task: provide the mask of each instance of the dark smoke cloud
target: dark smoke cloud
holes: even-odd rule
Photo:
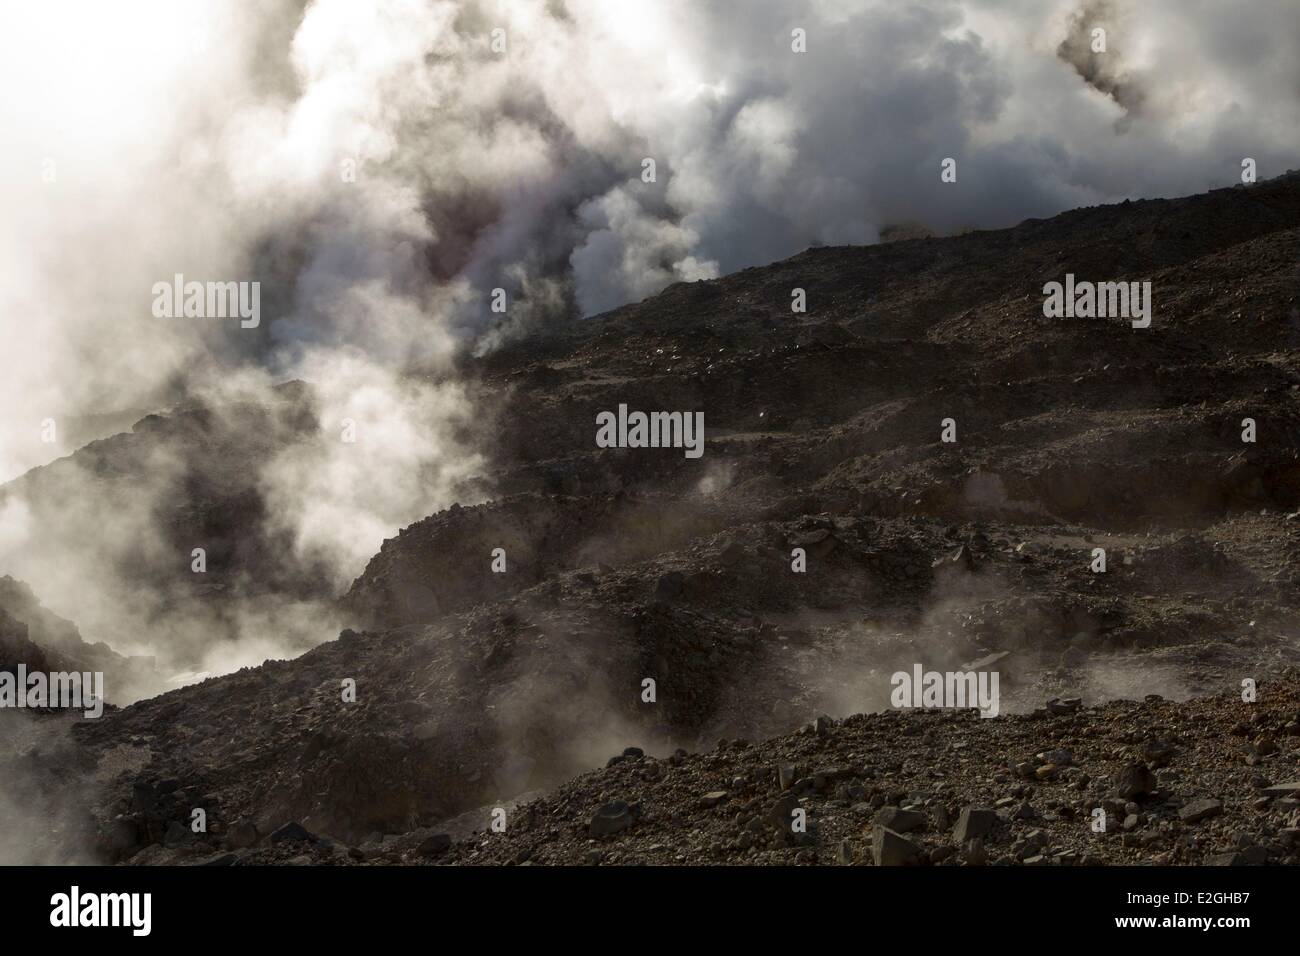
[[[1120,51],[1110,46],[1109,33],[1119,27],[1119,12],[1116,4],[1108,0],[1090,0],[1071,18],[1068,35],[1057,48],[1057,55],[1072,67],[1087,84],[1110,98],[1129,115],[1139,112],[1145,99],[1141,79],[1129,74],[1123,64]],[[1093,30],[1104,30],[1105,47],[1097,50]],[[1127,129],[1127,122],[1120,128]]]

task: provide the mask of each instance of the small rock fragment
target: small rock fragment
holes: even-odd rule
[[[1154,775],[1144,763],[1136,762],[1128,765],[1120,773],[1118,777],[1116,791],[1117,796],[1124,799],[1130,799],[1141,798],[1149,795],[1155,790],[1157,783]]]
[[[873,829],[873,859],[876,866],[898,866],[914,864],[919,862],[921,850],[919,846],[903,836],[882,826],[877,825]]]
[[[1199,799],[1191,802],[1180,808],[1178,812],[1179,818],[1185,823],[1195,823],[1221,815],[1223,807],[1220,801],[1213,799]]]
[[[590,835],[594,838],[601,838],[618,832],[631,826],[634,821],[629,807],[624,801],[612,801],[599,808],[590,822],[589,827]]]
[[[953,834],[954,840],[962,845],[974,838],[982,838],[991,832],[997,819],[997,815],[994,810],[986,808],[967,807],[961,812]]]

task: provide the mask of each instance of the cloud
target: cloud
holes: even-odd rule
[[[435,363],[496,327],[606,309],[684,281],[789,256],[810,244],[873,242],[888,224],[919,221],[936,231],[998,226],[1087,203],[1189,192],[1231,182],[1243,154],[1256,158],[1264,175],[1294,163],[1293,130],[1300,115],[1300,11],[1286,0],[1257,0],[1245,16],[1204,0],[1045,2],[1018,0],[815,0],[615,5],[599,0],[329,0],[191,4],[183,15],[162,1],[109,10],[97,3],[21,3],[6,35],[1,79],[16,92],[2,107],[10,146],[3,161],[5,330],[19,374],[7,381],[2,477],[51,455],[36,439],[41,419],[156,403],[195,362],[257,362],[289,376],[305,342],[355,346],[386,367]],[[174,274],[261,279],[270,320],[257,332],[149,317],[148,286]],[[512,299],[507,317],[490,313],[487,298],[500,286]],[[1107,28],[1108,53],[1090,51],[1091,25]],[[943,158],[959,160],[958,184],[939,183]],[[657,182],[640,182],[644,158],[656,160]],[[794,28],[806,30],[807,53],[791,51]]]

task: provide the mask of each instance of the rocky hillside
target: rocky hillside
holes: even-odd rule
[[[209,864],[693,865],[758,864],[917,865],[1300,864],[1300,672],[1292,672],[1257,687],[1253,702],[1233,693],[1179,703],[1158,696],[1085,708],[1078,699],[1054,699],[1026,714],[986,720],[969,711],[897,711],[819,719],[800,731],[761,742],[724,738],[704,752],[677,751],[658,759],[633,746],[547,795],[472,811],[432,828],[368,837],[354,846],[288,823],[255,846],[237,838],[225,849],[198,841],[147,850],[139,862],[188,861]]]
[[[490,501],[433,514],[388,540],[338,603],[349,629],[302,656],[198,683],[71,727],[75,765],[99,781],[80,811],[101,859],[143,862],[206,858],[401,860],[418,848],[456,862],[698,861],[887,860],[1204,860],[1219,853],[1292,861],[1293,798],[1255,785],[1296,781],[1295,688],[1300,641],[1300,175],[1184,199],[1087,209],[1001,231],[822,250],[710,282],[688,284],[591,320],[554,325],[463,363],[462,376],[482,409],[480,444],[490,463]],[[1002,717],[902,713],[823,721],[821,736],[778,736],[815,721],[888,708],[891,673],[917,665],[946,670],[991,659],[1002,675]],[[254,534],[258,506],[219,449],[232,436],[222,424],[200,498],[178,497],[176,522],[207,520],[229,530],[229,560],[258,567],[258,586],[313,589],[310,578],[277,583],[273,550]],[[1044,319],[1042,287],[1069,274],[1092,281],[1151,281],[1155,294],[1152,327],[1134,330],[1125,319]],[[619,408],[704,412],[706,450],[597,448],[596,415]],[[464,816],[557,786],[632,745],[647,753],[572,782],[521,813],[502,840],[465,838]],[[1272,688],[1250,712],[1229,698],[1174,704],[1193,695],[1236,694],[1244,678]],[[798,804],[817,825],[814,837],[781,835],[769,822]],[[292,398],[274,409],[249,410],[248,429],[266,432],[266,416],[307,416]],[[102,468],[125,475],[141,465],[119,441]],[[1096,840],[1080,819],[1104,799],[1109,835]],[[972,807],[983,850],[953,832]],[[1082,698],[1084,710],[1034,715],[1052,699]],[[17,751],[10,772],[50,773],[50,767]],[[26,476],[28,495],[56,480],[63,465]],[[606,809],[611,840],[588,843],[596,811]],[[200,423],[184,416],[150,425],[159,434]],[[208,833],[188,832],[193,808],[206,810]],[[1201,819],[1182,815],[1204,799],[1221,805]],[[808,313],[791,313],[792,289],[806,290]]]
[[[480,831],[439,854],[429,843],[408,858],[467,864],[677,864],[1072,865],[1156,863],[1229,865],[1300,862],[1300,673],[1264,686],[1252,704],[1233,694],[1179,704],[1152,696],[1083,709],[1077,700],[1054,700],[1028,714],[987,721],[970,712],[898,711],[816,721],[803,731],[756,744],[723,738],[711,752],[654,759],[635,750],[510,813],[504,832],[492,831],[490,814],[480,814]]]

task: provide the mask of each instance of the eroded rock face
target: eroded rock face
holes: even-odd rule
[[[131,666],[144,667],[149,663],[142,659],[131,660],[115,652],[104,642],[87,643],[83,638],[76,625],[46,608],[29,585],[10,576],[0,577],[0,608],[14,620],[26,626],[31,639],[51,653],[65,655],[70,663],[82,665],[82,669],[121,668]]]
[[[442,822],[601,766],[632,742],[645,750],[602,771],[609,793],[598,802],[581,781],[503,856],[429,844],[422,859],[587,859],[564,840],[615,799],[632,808],[597,854],[664,855],[639,837],[657,832],[665,806],[759,821],[737,833],[708,822],[686,857],[790,862],[800,853],[896,862],[1077,861],[1103,853],[1057,835],[1067,817],[1027,790],[1041,787],[1077,813],[1107,799],[1123,860],[1174,853],[1154,823],[1179,817],[1171,798],[1233,802],[1227,791],[1181,795],[1158,778],[1186,754],[1184,741],[1117,760],[1092,749],[1084,728],[1112,733],[1086,706],[1105,699],[1217,692],[1246,673],[1265,681],[1294,661],[1300,587],[1300,470],[1300,351],[1282,346],[1293,332],[1291,271],[1300,253],[1300,183],[1294,176],[1243,191],[1087,210],[998,232],[853,249],[821,249],[713,282],[675,286],[642,303],[515,341],[459,370],[484,408],[487,503],[433,513],[386,542],[338,603],[345,631],[311,651],[154,697],[69,731],[78,771],[99,775],[92,815],[104,857],[152,862],[213,851],[271,855],[266,836],[294,822],[314,837],[293,853],[395,860],[443,832]],[[314,426],[310,402],[295,391],[273,408],[210,419],[199,409],[142,423],[134,438],[93,449],[97,469],[130,475],[136,446],[179,442],[211,468],[174,517],[178,543],[207,514],[232,560],[257,568],[257,587],[313,596],[321,580],[277,567],[260,499],[222,456],[244,427],[269,436],[252,449],[260,456]],[[919,664],[941,671],[996,669],[1002,676],[1002,711],[1015,721],[918,717],[842,725],[826,718],[889,707],[891,673]],[[1159,291],[1152,330],[1096,321],[1043,320],[1039,290],[1066,260],[1081,274],[1149,279]],[[674,449],[597,448],[595,416],[618,406],[704,411],[708,442],[698,461]],[[767,817],[781,793],[836,817],[816,837],[784,838]],[[1275,751],[1251,739],[1251,768],[1293,759],[1292,715],[1274,714]],[[807,724],[809,734],[716,755],[654,759],[723,739],[763,740]],[[1147,740],[1149,712],[1177,725],[1200,706],[1151,703],[1121,716]],[[854,738],[889,755],[872,761],[807,751]],[[180,839],[172,826],[202,805],[210,830]],[[995,787],[969,782],[963,753],[980,756],[983,777],[1008,776]],[[925,766],[955,776],[942,797],[921,784]],[[58,485],[55,467],[24,478],[27,494]],[[883,807],[895,808],[877,846],[863,832]],[[790,315],[788,288],[808,288],[810,313]],[[1239,422],[1254,416],[1267,439],[1244,446]],[[1284,813],[1261,845],[1281,847]],[[565,834],[552,855],[537,833]],[[956,442],[940,440],[946,418],[956,421]]]
[[[412,525],[386,542],[340,602],[357,627],[389,627],[426,623],[478,604],[502,600],[569,570],[634,563],[689,543],[710,529],[720,529],[736,519],[738,510],[664,496],[593,495],[557,496],[528,493],[472,507],[455,506]],[[496,549],[502,552],[496,566],[505,570],[492,571]]]

